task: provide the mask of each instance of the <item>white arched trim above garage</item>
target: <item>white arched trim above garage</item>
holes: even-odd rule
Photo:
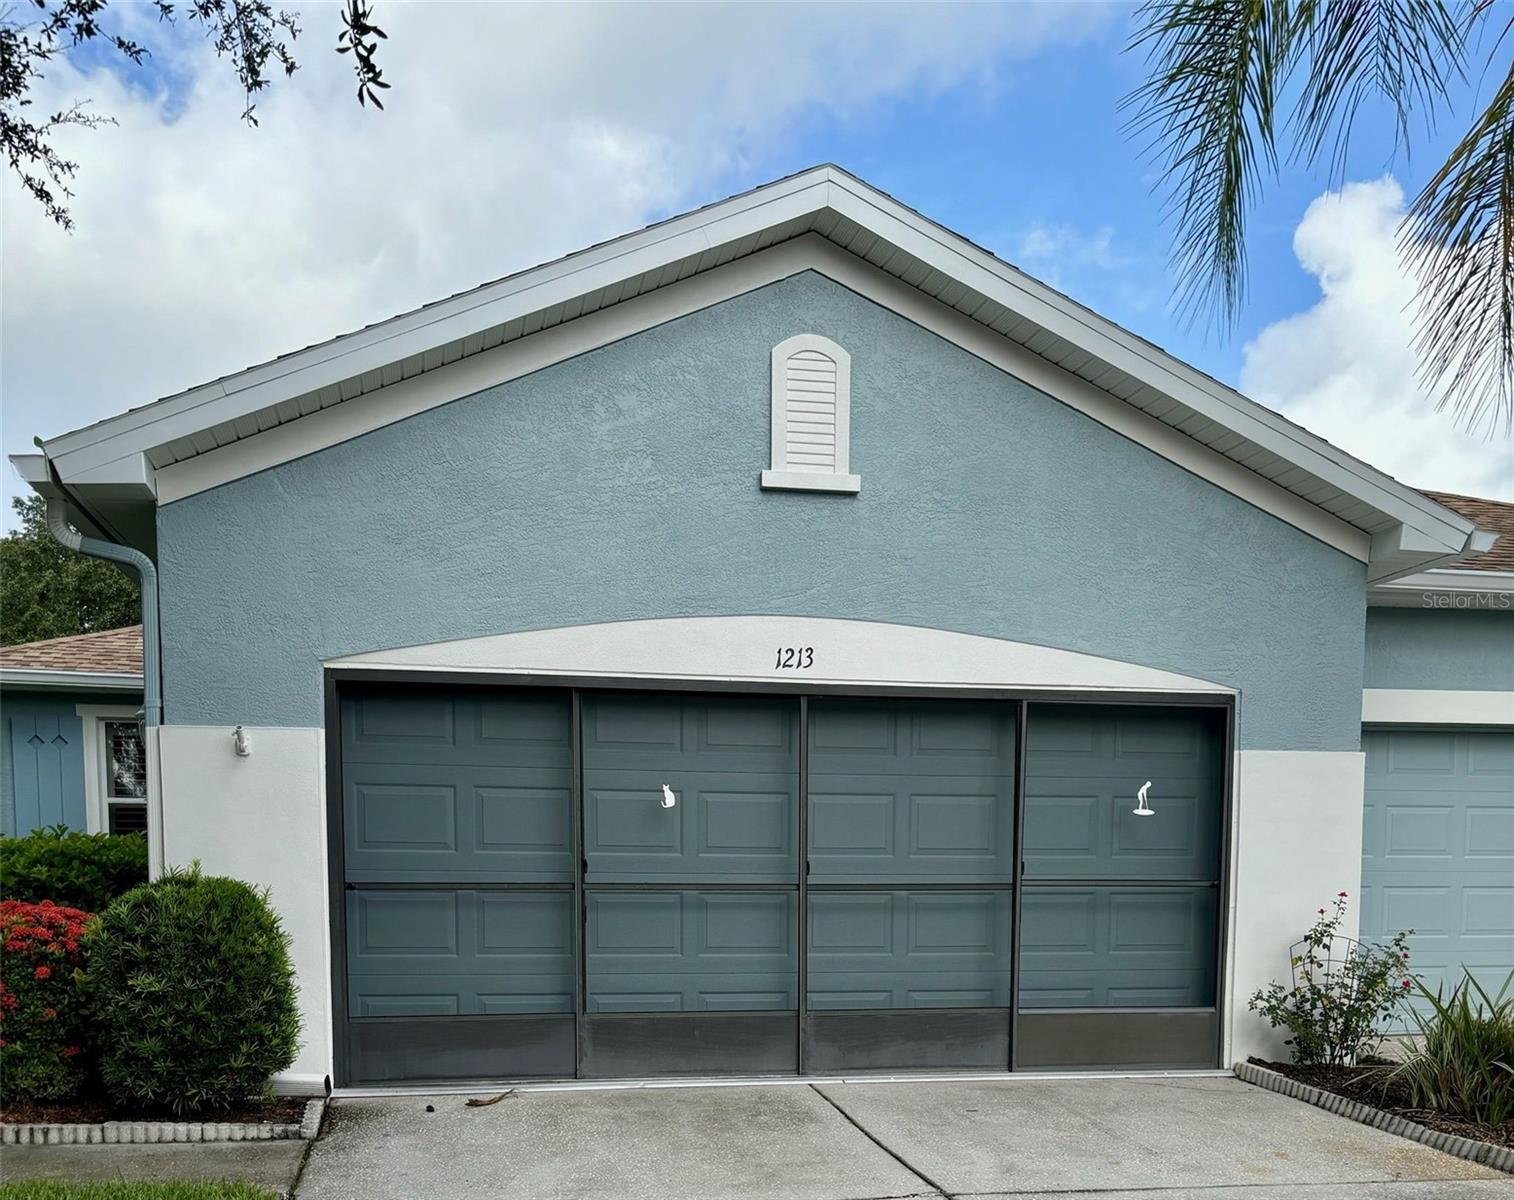
[[[327,660],[325,666],[340,668],[578,676],[605,678],[716,680],[737,683],[776,682],[958,688],[1012,688],[1232,694],[1235,690],[1207,680],[1099,656],[1023,642],[922,627],[857,620],[777,615],[660,618],[573,626],[464,639],[361,653]]]

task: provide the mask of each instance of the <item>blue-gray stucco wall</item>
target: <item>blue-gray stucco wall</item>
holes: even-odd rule
[[[1514,691],[1514,611],[1464,609],[1372,608],[1367,611],[1365,649],[1364,686],[1370,688]]]
[[[1058,646],[1203,677],[1242,688],[1238,745],[1251,748],[1356,749],[1359,737],[1364,567],[833,281],[809,271],[326,450],[163,507],[158,516],[168,722],[315,726],[322,723],[322,658],[395,646],[597,621],[704,614],[788,613],[916,624]],[[862,495],[761,492],[757,474],[769,462],[769,350],[794,332],[825,333],[853,355],[852,470],[862,475]]]

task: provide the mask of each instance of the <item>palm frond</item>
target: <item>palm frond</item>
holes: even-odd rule
[[[1277,95],[1289,71],[1297,43],[1289,0],[1147,0],[1139,10],[1129,49],[1144,48],[1150,68],[1148,81],[1125,98],[1122,105],[1136,110],[1126,130],[1149,140],[1151,153],[1162,162],[1169,183],[1167,209],[1174,226],[1172,256],[1176,270],[1178,310],[1190,319],[1207,310],[1224,326],[1234,323],[1246,295],[1245,226],[1263,171],[1276,172]]]
[[[1512,64],[1496,95],[1410,207],[1401,240],[1405,256],[1417,273],[1420,288],[1416,340],[1423,383],[1441,408],[1451,407],[1458,423],[1471,430],[1508,431],[1514,426],[1514,68]]]
[[[1393,109],[1398,146],[1409,143],[1411,119],[1417,115],[1430,131],[1450,85],[1463,75],[1469,26],[1452,7],[1439,0],[1304,0],[1295,11],[1309,66],[1291,121],[1297,160],[1318,162],[1329,144],[1331,176],[1341,178],[1357,113],[1367,99],[1383,100]]]

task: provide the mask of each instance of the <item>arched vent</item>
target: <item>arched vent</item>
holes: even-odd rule
[[[849,474],[850,396],[850,357],[842,347],[819,335],[800,335],[781,342],[772,352],[772,440],[770,469],[762,473],[762,487],[857,492],[860,488],[859,477]]]

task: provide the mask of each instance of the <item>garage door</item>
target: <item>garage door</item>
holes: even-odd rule
[[[1453,987],[1465,968],[1495,993],[1514,966],[1514,733],[1436,730],[1367,730],[1362,737],[1367,763],[1361,922],[1363,939],[1384,940],[1400,929],[1414,929],[1410,944],[1413,968],[1432,990],[1441,982]]]
[[[1147,706],[1033,705],[999,701],[347,685],[341,690],[339,1025],[341,1082],[739,1074],[1035,1066],[1212,1064],[1224,712]],[[1150,777],[1154,817],[1132,816],[1137,791]],[[1023,856],[1016,776],[1025,771]]]

